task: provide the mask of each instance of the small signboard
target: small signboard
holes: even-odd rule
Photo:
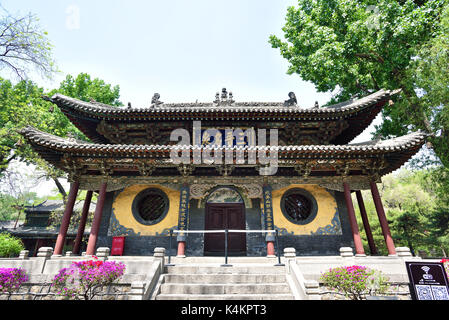
[[[123,255],[124,243],[125,236],[119,236],[117,237],[113,237],[112,242],[111,256],[118,255]]]
[[[449,282],[443,263],[437,262],[424,262],[405,262],[410,284],[410,292],[413,300],[449,300]]]

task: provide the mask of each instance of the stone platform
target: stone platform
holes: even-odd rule
[[[409,298],[408,285],[408,278],[405,266],[406,261],[423,260],[412,256],[407,248],[397,248],[397,256],[354,256],[351,248],[341,248],[339,256],[297,256],[293,248],[286,248],[280,259],[281,266],[277,257],[228,257],[227,261],[222,257],[166,257],[164,248],[156,248],[153,256],[109,256],[109,248],[98,248],[97,253],[98,258],[103,260],[122,261],[126,266],[126,273],[117,284],[125,289],[119,299],[131,300],[194,299],[276,299],[319,300],[329,298],[329,292],[320,283],[319,279],[322,273],[334,267],[342,266],[359,265],[380,271],[388,278],[393,291],[388,294]],[[37,284],[48,285],[52,278],[61,268],[69,266],[72,262],[92,258],[91,256],[52,256],[52,248],[41,248],[37,257],[29,258],[24,251],[19,258],[0,259],[0,267],[22,267],[30,276],[29,287]],[[440,261],[427,259],[425,261]]]

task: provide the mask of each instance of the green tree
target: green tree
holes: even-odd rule
[[[65,80],[61,82],[59,89],[53,91],[88,102],[90,101],[94,101],[114,106],[123,106],[123,103],[119,100],[120,94],[120,89],[118,85],[113,87],[102,80],[98,78],[92,79],[90,75],[86,73],[79,73],[75,79],[72,75],[67,75]]]
[[[437,138],[433,138],[432,142],[439,154],[446,154],[442,158],[443,164],[448,168],[449,146],[449,76],[449,4],[442,10],[440,26],[436,33],[436,36],[422,46],[418,54],[419,59],[414,59],[414,64],[409,73],[410,77],[414,82],[416,87],[421,89],[421,103],[430,110],[430,116],[432,128],[432,132],[436,134]]]
[[[403,169],[383,177],[379,189],[392,236],[397,247],[406,246],[410,248],[413,254],[418,254],[420,250],[432,255],[447,254],[449,247],[449,226],[447,194],[444,190],[447,186],[447,181],[440,170],[447,170],[440,167],[413,171]],[[362,192],[375,243],[381,254],[387,254],[382,233],[373,201],[369,190]],[[359,226],[362,230],[362,222],[361,217],[357,215]],[[361,232],[362,240],[367,243],[365,232]],[[437,180],[443,181],[444,185],[438,185]]]
[[[65,173],[41,159],[24,140],[18,131],[24,127],[30,125],[43,131],[63,137],[70,135],[81,140],[88,140],[83,133],[76,128],[61,111],[50,102],[43,99],[43,95],[52,95],[57,92],[76,98],[89,101],[91,98],[98,102],[114,105],[121,105],[119,99],[119,86],[112,86],[97,78],[92,80],[88,74],[82,73],[75,78],[69,75],[62,82],[59,88],[46,93],[37,85],[31,81],[21,81],[14,85],[10,80],[0,79],[0,173],[5,172],[12,160],[17,159],[36,166],[43,172],[42,178],[53,180],[65,200],[67,193],[59,180]]]
[[[434,248],[437,252],[441,250],[443,256],[448,257],[449,253],[449,169],[442,167],[428,169],[426,176],[426,183],[428,186],[432,186],[432,191],[435,195],[437,199],[435,209],[429,214],[428,223],[429,236],[427,237],[430,247]]]
[[[377,129],[376,135],[386,138],[405,134],[409,131],[420,129],[432,135],[428,143],[445,166],[449,167],[448,139],[443,135],[447,134],[448,112],[432,99],[432,77],[428,78],[430,68],[439,75],[443,89],[447,90],[447,63],[442,69],[438,69],[438,63],[429,62],[417,78],[416,71],[420,61],[426,61],[424,46],[429,50],[437,48],[447,40],[447,31],[442,25],[447,0],[422,1],[402,0],[382,0],[378,1],[362,0],[298,0],[298,7],[289,7],[286,16],[286,23],[283,29],[285,41],[272,34],[269,41],[274,48],[279,48],[281,55],[289,61],[288,74],[300,74],[302,79],[313,82],[317,89],[322,92],[338,91],[329,103],[339,102],[353,97],[365,95],[382,88],[393,90],[401,88],[401,94],[394,104],[385,106],[382,113],[383,123]],[[425,91],[418,92],[424,87]],[[441,41],[434,40],[441,37]],[[434,50],[435,55],[439,50]]]
[[[14,197],[8,194],[0,193],[0,221],[8,221],[13,220],[18,217],[17,216],[14,209],[15,201]]]
[[[43,99],[44,90],[31,81],[21,81],[14,85],[10,80],[0,78],[0,172],[6,169],[11,161],[15,159],[20,159],[29,163],[35,163],[39,161],[28,145],[24,142],[23,138],[18,131],[27,125],[31,125],[41,130],[61,136],[65,136],[70,132],[76,133],[76,129],[64,115],[58,110],[55,112],[49,112],[54,105]]]

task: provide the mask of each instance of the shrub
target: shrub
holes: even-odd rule
[[[445,258],[444,258],[439,262],[443,263],[448,279],[449,277],[449,259]]]
[[[94,255],[94,260],[90,260],[78,262],[73,262],[69,268],[64,268],[60,270],[53,280],[52,285],[56,290],[56,294],[64,297],[68,299],[81,299],[90,300],[100,292],[105,287],[111,284],[122,276],[123,276],[125,270],[125,266],[123,263],[119,263],[112,261],[104,261],[98,260]]]
[[[29,280],[29,278],[23,269],[17,268],[0,268],[0,294],[8,294],[8,299],[13,292],[19,289],[21,285],[25,282]]]
[[[371,270],[366,267],[353,265],[355,266],[348,266],[333,268],[322,274],[320,279],[324,285],[343,294],[353,300],[362,300],[365,294],[373,295],[377,293],[384,293],[388,288],[387,278],[381,275],[380,271]]]
[[[21,251],[25,249],[23,244],[21,240],[20,239],[13,236],[8,233],[4,232],[5,233],[0,233],[0,257],[7,257],[5,258],[11,257],[18,256],[20,252]]]

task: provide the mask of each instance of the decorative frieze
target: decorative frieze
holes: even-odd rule
[[[171,176],[156,177],[154,176],[137,176],[135,177],[109,177],[107,188],[108,192],[122,189],[126,187],[138,184],[154,184],[169,185],[173,188],[181,185],[186,182],[190,184],[190,197],[194,199],[201,199],[207,195],[208,191],[217,186],[222,185],[234,186],[245,192],[247,198],[262,198],[262,189],[263,181],[258,177],[201,177],[201,183],[198,183],[198,177],[188,176],[187,180],[177,179]],[[298,177],[273,177],[267,181],[272,186],[274,190],[282,188],[292,184],[301,184],[318,185],[330,190],[339,191],[343,192],[343,178],[338,176],[324,177],[313,177],[309,176],[308,178]],[[84,190],[98,190],[103,180],[102,176],[97,176],[83,175],[78,178],[80,183],[80,188]],[[362,175],[347,176],[347,181],[350,185],[352,190],[370,190],[369,181],[371,177]],[[381,182],[379,176],[374,182]]]
[[[190,194],[191,198],[198,199],[202,199],[207,195],[210,190],[217,186],[222,185],[232,185],[240,189],[245,191],[246,196],[249,198],[262,198],[262,185],[260,184],[249,183],[249,184],[234,183],[230,184],[222,182],[221,180],[216,183],[207,183],[201,184],[195,183],[190,185]]]
[[[235,166],[229,165],[223,164],[225,165],[218,165],[215,167],[219,173],[220,175],[225,176],[229,176],[233,170]]]
[[[143,162],[145,161],[139,161],[137,164],[138,169],[141,176],[150,176],[156,168],[153,163]]]
[[[192,165],[184,164],[180,164],[182,165],[178,165],[177,168],[179,172],[183,177],[190,176],[194,170],[194,166]]]

